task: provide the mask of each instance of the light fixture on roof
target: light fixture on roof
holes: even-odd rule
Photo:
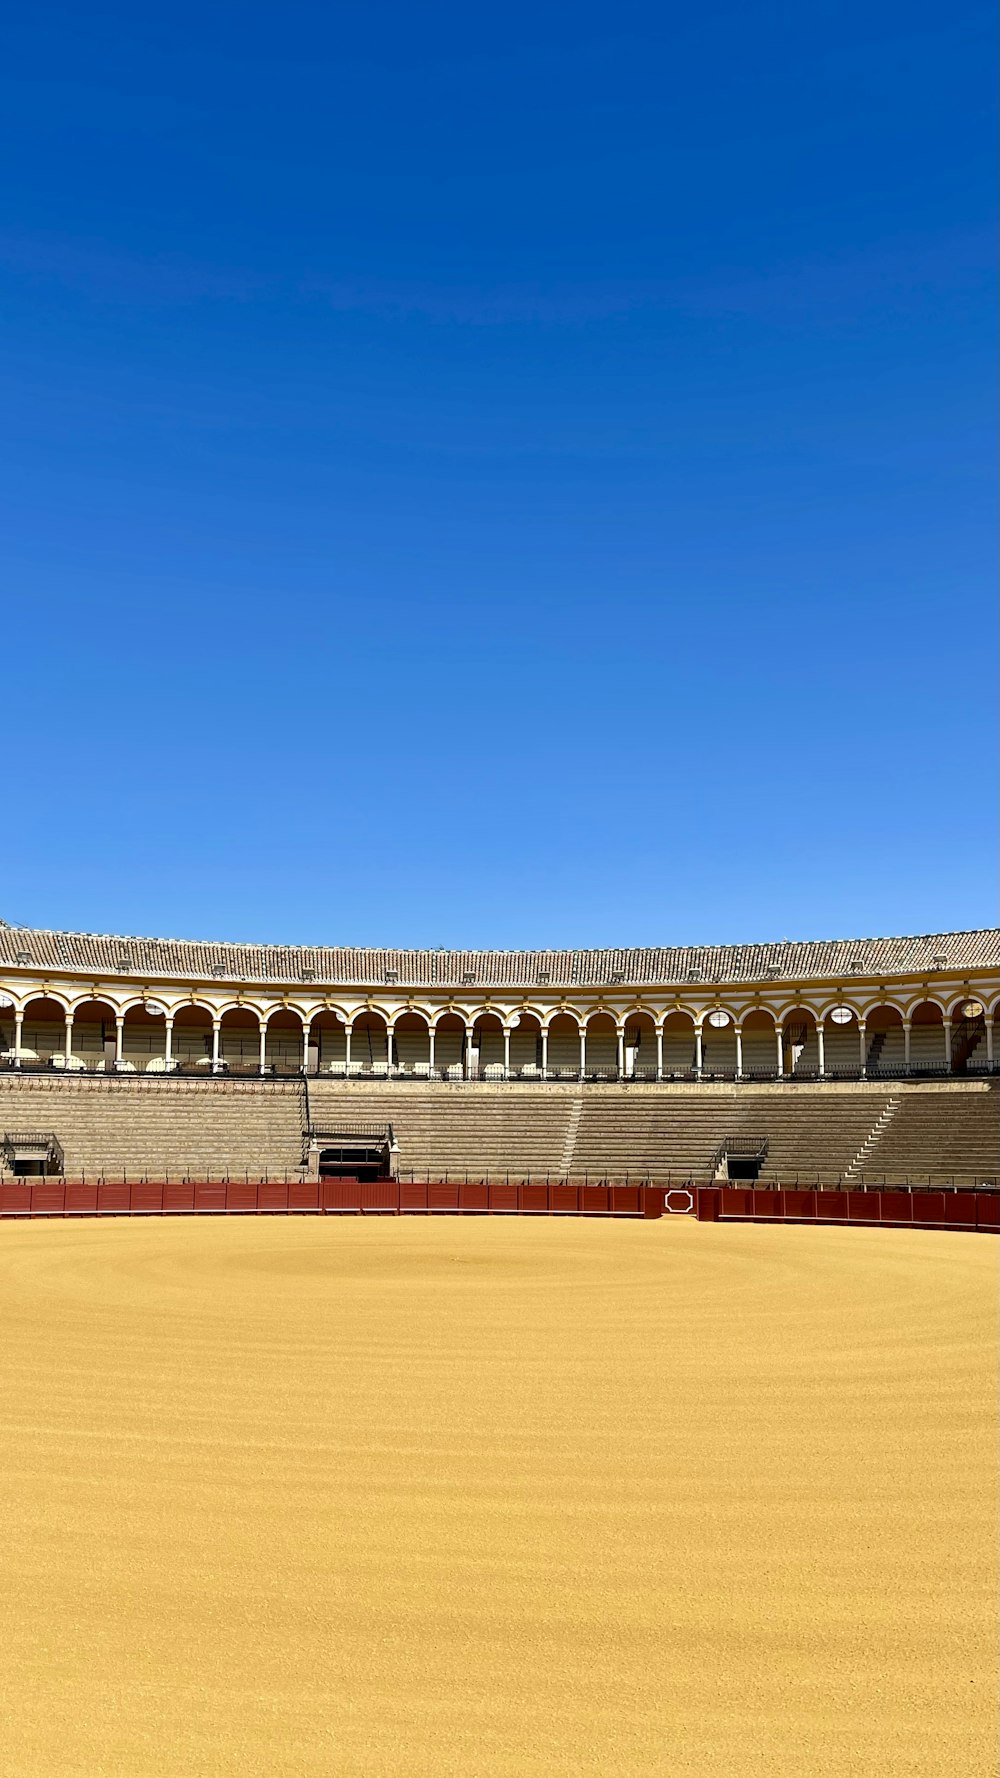
[[[854,958],[848,961],[848,970],[852,973],[862,973],[865,967],[863,959],[858,958]]]
[[[780,964],[771,964],[765,967],[765,975],[767,979],[774,980],[778,979],[782,972]]]
[[[129,954],[121,953],[117,960],[117,968],[121,971],[128,971],[132,969],[133,965],[132,959]]]
[[[470,985],[474,984],[476,980],[476,976],[474,971],[464,971],[461,978],[463,985]]]
[[[16,953],[16,962],[20,965],[28,965],[32,964],[33,960],[32,954],[27,951],[20,951]]]
[[[944,954],[935,954],[932,959],[932,963],[935,968],[943,968],[947,966],[948,962],[948,957]]]
[[[623,983],[625,980],[625,973],[622,971],[616,971],[609,977],[611,985],[617,985]]]
[[[221,979],[226,977],[228,973],[226,966],[222,964],[216,964],[212,966],[211,973],[213,977]]]
[[[536,985],[543,986],[548,986],[551,979],[549,971],[541,971],[536,976]]]
[[[300,980],[304,983],[314,982],[316,978],[316,973],[314,969],[310,968],[303,968],[300,972]]]
[[[701,982],[703,973],[700,968],[689,968],[687,972],[686,978],[689,983]]]
[[[384,980],[386,984],[394,984],[398,983],[399,977],[398,969],[391,968],[384,971]]]

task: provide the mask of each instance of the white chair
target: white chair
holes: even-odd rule
[[[482,1071],[482,1075],[485,1080],[494,1081],[504,1079],[504,1068],[502,1063],[494,1062],[486,1063]]]
[[[327,1071],[330,1075],[335,1077],[344,1078],[347,1072],[346,1060],[340,1059],[331,1061],[328,1065]]]
[[[464,1077],[463,1067],[461,1063],[452,1063],[445,1069],[445,1076],[448,1080],[455,1081],[461,1081]]]
[[[418,1061],[413,1064],[413,1075],[419,1078],[428,1079],[430,1074],[430,1063]]]
[[[145,1070],[146,1074],[162,1074],[175,1072],[177,1065],[176,1059],[172,1058],[168,1061],[165,1056],[154,1056],[147,1062]]]

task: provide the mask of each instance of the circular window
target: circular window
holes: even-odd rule
[[[976,1019],[983,1015],[984,1011],[984,1004],[976,1000],[969,1000],[962,1005],[960,1009],[963,1019]]]
[[[831,1021],[837,1025],[845,1025],[851,1022],[854,1015],[852,1009],[846,1006],[837,1006],[832,1009],[828,1015]]]
[[[721,1029],[727,1027],[730,1022],[729,1014],[719,1008],[711,1012],[708,1016],[707,1022],[710,1027],[717,1029]]]

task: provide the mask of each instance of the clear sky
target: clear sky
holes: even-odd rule
[[[986,0],[847,0],[470,5],[37,4],[5,19],[0,265],[2,516],[2,917],[27,924],[252,940],[494,946],[710,942],[914,931],[997,920],[994,344],[994,6]]]

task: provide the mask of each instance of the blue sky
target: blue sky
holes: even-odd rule
[[[992,925],[997,918],[994,339],[993,7],[979,1],[778,5],[301,6],[52,7],[42,2],[8,18],[0,134],[0,459],[3,507],[3,918],[44,926],[286,941],[499,946],[700,942]]]

